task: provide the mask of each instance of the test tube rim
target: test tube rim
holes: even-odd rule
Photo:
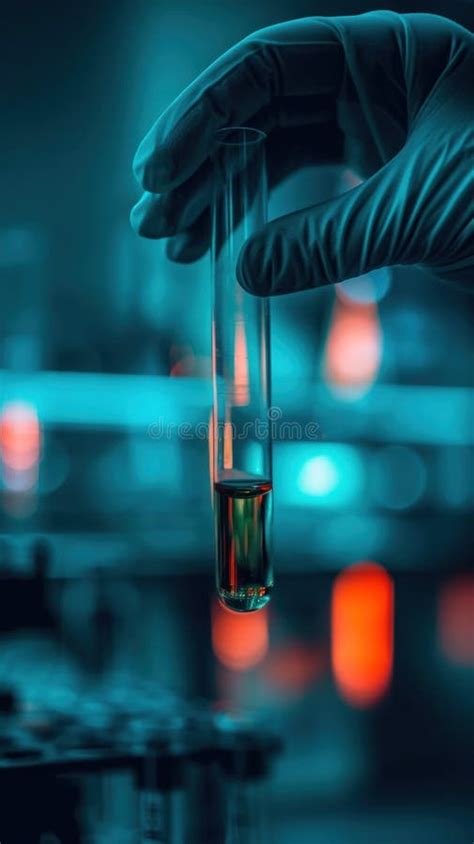
[[[267,137],[267,134],[261,130],[250,126],[234,125],[232,126],[223,127],[216,131],[215,136],[216,144],[219,146],[242,147],[259,144],[265,141]],[[245,134],[242,140],[227,140],[225,139],[228,134],[237,131]]]

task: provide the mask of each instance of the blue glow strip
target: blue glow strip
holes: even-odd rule
[[[365,395],[352,403],[340,402],[322,388],[316,395],[314,407],[319,408],[322,417],[321,426],[328,439],[341,440],[351,439],[386,442],[407,443],[466,445],[474,442],[474,389],[465,387],[386,385],[376,385]]]
[[[129,428],[145,428],[159,423],[173,425],[208,421],[212,401],[210,381],[202,379],[92,373],[44,372],[24,375],[0,370],[0,405],[13,400],[21,400],[34,404],[43,425],[52,425]],[[290,423],[303,417],[310,418],[319,424],[325,439],[331,441],[351,441],[363,439],[381,442],[464,445],[474,443],[474,390],[470,388],[437,386],[376,385],[363,397],[351,403],[341,402],[324,387],[317,387],[298,381],[298,390],[282,390],[283,401],[281,421]],[[280,385],[277,379],[275,393]]]
[[[46,426],[51,425],[131,428],[147,428],[152,425],[164,424],[169,425],[207,420],[212,401],[211,382],[187,378],[185,384],[179,379],[160,377],[87,373],[53,372],[40,372],[33,375],[0,372],[0,404],[10,401],[19,400],[31,403],[36,409],[42,424]]]

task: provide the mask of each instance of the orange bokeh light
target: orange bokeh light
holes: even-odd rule
[[[338,575],[333,587],[331,610],[331,655],[333,672],[337,686],[344,699],[354,706],[363,707],[371,706],[381,699],[389,687],[393,666],[393,638],[394,594],[392,579],[382,566],[372,562],[363,562],[352,566]]]
[[[244,671],[252,669],[262,661],[268,650],[269,641],[268,624],[268,613],[266,608],[250,613],[237,613],[227,609],[216,599],[212,605],[212,644],[215,655],[223,666],[232,671]]]
[[[359,390],[369,388],[376,377],[380,367],[382,348],[382,336],[376,303],[353,303],[345,297],[336,300],[325,352],[324,371],[326,382],[338,388],[355,388]]]
[[[474,575],[464,574],[456,577],[442,587],[439,598],[438,611],[438,630],[440,646],[446,657],[455,664],[469,666],[474,665]]]
[[[35,408],[26,402],[12,401],[4,406],[0,415],[0,456],[5,469],[17,472],[26,472],[36,465],[39,459],[41,444],[41,429]]]
[[[224,433],[223,456],[223,469],[233,469],[233,427],[231,421],[226,421],[224,424]]]
[[[321,647],[300,642],[289,642],[276,647],[269,655],[265,663],[264,676],[267,683],[280,692],[292,694],[300,694],[304,692],[322,676],[326,665],[326,659]]]
[[[234,362],[234,400],[236,406],[244,406],[249,404],[249,368],[247,344],[245,328],[243,321],[237,321],[235,333]]]

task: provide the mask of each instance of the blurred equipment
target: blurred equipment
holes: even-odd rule
[[[2,794],[2,835],[9,844],[44,844],[47,840],[65,844],[106,844],[147,844],[152,841],[167,844],[261,844],[265,841],[263,825],[263,799],[257,786],[268,778],[275,753],[280,746],[273,735],[258,725],[188,707],[180,715],[159,703],[159,689],[155,689],[156,698],[137,698],[137,709],[119,704],[111,698],[74,701],[74,706],[58,709],[26,708],[5,693],[1,695],[0,732],[0,782]],[[18,810],[18,793],[23,794],[21,814]],[[206,799],[201,799],[204,784],[207,790]]]

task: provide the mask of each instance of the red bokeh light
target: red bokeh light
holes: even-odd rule
[[[36,465],[39,459],[41,444],[41,429],[35,408],[26,402],[12,401],[3,407],[0,417],[0,457],[5,468],[14,472],[26,472]]]
[[[359,390],[368,388],[374,381],[379,371],[382,351],[382,336],[376,303],[352,303],[346,298],[338,298],[336,302],[325,350],[324,372],[327,382],[337,388],[355,388]]]
[[[372,705],[381,699],[389,687],[393,665],[393,631],[394,593],[392,579],[382,566],[372,562],[363,562],[352,566],[338,575],[333,587],[331,611],[331,651],[333,672],[337,686],[343,698],[353,705],[363,707]]]
[[[469,666],[474,664],[474,575],[466,574],[455,577],[443,585],[440,592],[438,608],[438,630],[440,646],[446,657],[455,664]]]
[[[277,647],[269,654],[264,667],[264,678],[268,685],[281,692],[292,694],[302,694],[323,675],[326,665],[326,660],[324,652],[320,647],[299,642],[288,642]]]
[[[223,666],[232,671],[244,671],[252,669],[262,661],[267,654],[269,642],[268,623],[268,613],[266,608],[250,613],[237,613],[227,609],[216,599],[212,605],[212,642],[215,655]]]

